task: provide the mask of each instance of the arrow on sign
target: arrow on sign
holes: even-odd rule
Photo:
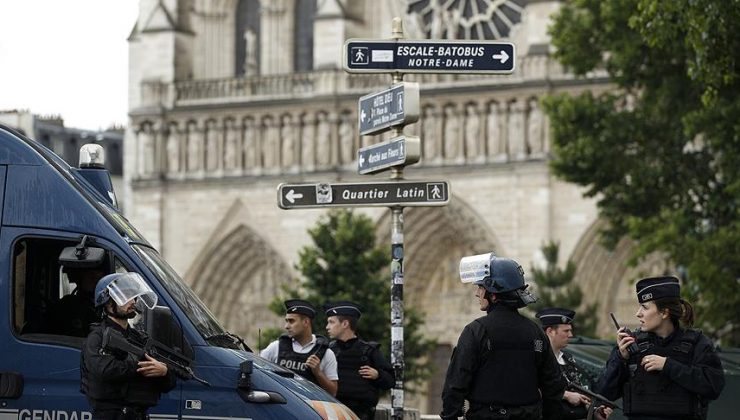
[[[364,110],[365,109],[361,110],[361,117],[360,115],[361,122],[364,122],[366,117],[366,114]]]
[[[303,194],[297,193],[292,189],[287,192],[285,198],[291,203],[291,204],[295,202],[295,199],[298,199],[303,198]]]
[[[503,49],[502,51],[501,49],[500,54],[493,54],[493,59],[499,59],[502,64],[507,62],[509,58],[509,56]]]
[[[359,166],[362,167],[364,166],[365,159],[364,155],[360,154],[359,159]]]

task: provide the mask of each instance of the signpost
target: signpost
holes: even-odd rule
[[[358,116],[358,127],[361,135],[374,134],[380,133],[396,125],[405,125],[418,121],[419,115],[419,83],[403,82],[386,90],[363,96],[359,99]]]
[[[329,183],[292,184],[283,183],[278,186],[278,204],[281,209],[288,209],[319,208],[326,207],[372,207],[443,206],[449,203],[449,184],[445,181],[388,181],[386,182]]]
[[[492,41],[438,40],[388,40],[352,39],[345,42],[343,64],[345,71],[352,73],[461,73],[512,74],[515,68],[515,48],[513,43]]]
[[[420,139],[415,136],[409,136],[404,135],[393,138],[386,142],[375,144],[358,150],[358,172],[361,174],[370,174],[382,171],[394,166],[406,166],[418,162],[420,155]]]
[[[395,136],[388,141],[358,149],[358,173],[370,174],[390,169],[391,179],[386,182],[283,184],[278,185],[278,206],[283,209],[370,206],[385,206],[391,209],[391,362],[396,380],[391,393],[392,418],[398,420],[403,419],[404,391],[404,344],[403,273],[404,257],[403,208],[409,206],[445,206],[451,197],[447,181],[403,181],[403,167],[418,162],[420,153],[420,138],[403,134],[403,127],[419,119],[419,84],[403,82],[404,73],[460,73],[513,74],[515,67],[515,49],[513,44],[504,42],[451,40],[403,40],[402,19],[394,17],[392,39],[352,39],[345,43],[343,53],[343,68],[350,73],[388,73],[392,75],[392,86],[388,89],[360,97],[358,107],[358,126],[360,135],[377,134],[393,128]]]

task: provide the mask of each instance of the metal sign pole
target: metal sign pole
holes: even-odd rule
[[[404,279],[403,270],[404,248],[403,215],[403,206],[392,207],[391,235],[391,364],[394,368],[395,382],[391,394],[392,419],[397,420],[403,420],[404,394],[404,328],[403,287]],[[392,38],[398,40],[403,38],[403,32],[402,19],[395,17],[392,24]],[[395,180],[403,180],[403,166],[391,167],[390,179]],[[403,82],[403,74],[396,71],[393,75],[393,84]],[[403,126],[394,127],[395,136],[403,135]]]

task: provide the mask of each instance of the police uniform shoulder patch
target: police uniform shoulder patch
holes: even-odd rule
[[[543,340],[537,339],[535,340],[534,341],[534,351],[539,353],[543,352],[544,348],[544,344]]]

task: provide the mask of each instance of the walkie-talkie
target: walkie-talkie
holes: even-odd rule
[[[633,341],[628,347],[628,351],[629,355],[639,354],[640,350],[638,345],[636,341]],[[610,312],[611,319],[612,319],[618,332],[620,328],[621,328],[613,313]],[[631,337],[636,338],[635,334],[632,331],[625,327],[623,331],[631,336]]]

